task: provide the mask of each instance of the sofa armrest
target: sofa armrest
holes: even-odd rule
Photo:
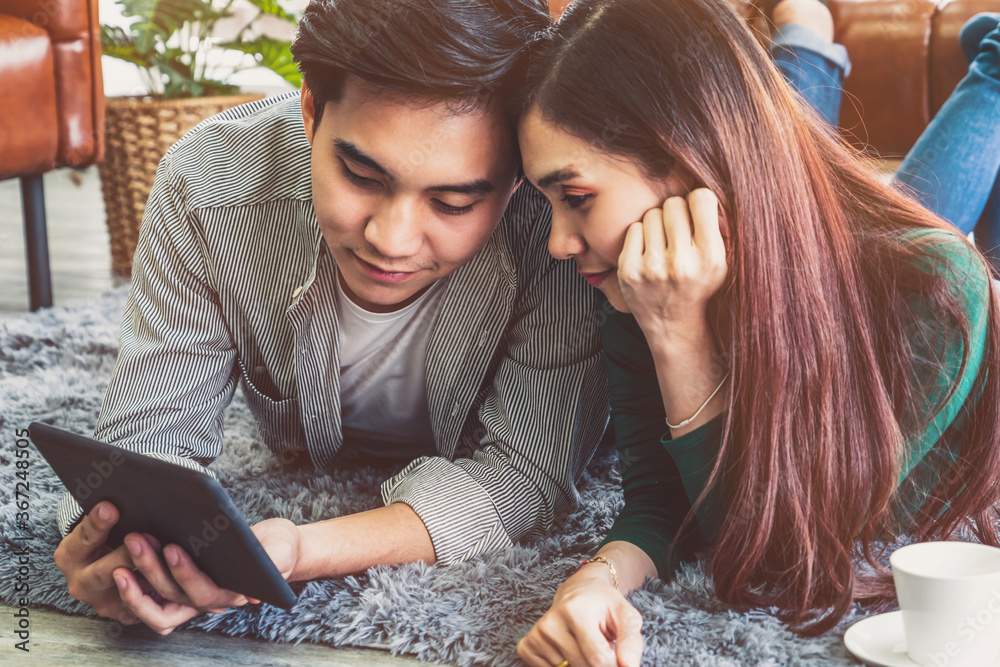
[[[55,92],[59,133],[57,159],[59,165],[82,167],[100,161],[103,156],[104,109],[103,82],[101,71],[100,26],[98,19],[98,0],[0,0],[0,13],[19,17],[47,31],[51,37],[56,88]]]

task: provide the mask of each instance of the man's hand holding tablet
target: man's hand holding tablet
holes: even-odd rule
[[[199,569],[180,546],[172,544],[162,548],[153,536],[133,533],[125,537],[125,544],[113,550],[106,544],[108,533],[118,520],[119,514],[114,505],[105,500],[93,509],[60,544],[55,553],[55,562],[66,577],[70,596],[91,605],[101,616],[115,619],[124,624],[144,623],[162,636],[168,634],[180,624],[204,612],[218,613],[229,608],[260,601],[220,588]],[[277,518],[263,521],[253,526],[252,530],[283,577],[289,580],[298,557],[298,533],[292,521]]]
[[[55,562],[67,579],[69,593],[73,598],[88,603],[102,616],[115,619],[124,624],[143,623],[162,635],[170,634],[178,625],[204,612],[218,613],[226,609],[260,601],[219,587],[197,567],[182,547],[172,544],[162,548],[153,536],[133,533],[125,537],[125,544],[113,550],[106,544],[108,533],[118,520],[119,514],[114,505],[105,500],[93,509],[60,544],[55,553]],[[253,525],[252,530],[283,577],[288,580],[293,573],[299,550],[298,532],[291,520],[274,518]]]
[[[294,580],[303,550],[298,527],[286,518],[271,518],[249,527],[217,481],[210,475],[39,424],[31,424],[30,431],[33,442],[87,513],[59,545],[53,557],[67,579],[69,595],[92,606],[101,615],[128,624],[142,622],[163,636],[198,614],[264,601],[289,609],[296,597],[286,581]]]

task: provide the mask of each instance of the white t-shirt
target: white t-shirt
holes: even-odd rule
[[[447,279],[439,280],[414,302],[397,311],[386,313],[370,313],[354,303],[344,292],[338,275],[336,293],[339,322],[342,420],[345,445],[374,456],[410,459],[425,455],[436,455],[437,451],[428,413],[426,390],[426,351],[431,332],[442,303]]]

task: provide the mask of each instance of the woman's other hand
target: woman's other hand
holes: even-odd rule
[[[633,223],[627,231],[624,245],[618,264],[618,276],[623,296],[646,336],[660,338],[683,335],[685,331],[698,330],[705,319],[709,300],[722,286],[727,275],[726,251],[721,225],[718,198],[707,188],[692,190],[686,197],[670,197],[661,207],[648,210],[640,222]]]
[[[604,564],[591,562],[583,567],[560,586],[548,611],[519,643],[518,654],[530,667],[556,667],[566,661],[573,667],[639,667],[643,649],[641,630],[642,616],[613,585],[608,568]]]

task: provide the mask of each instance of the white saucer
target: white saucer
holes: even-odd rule
[[[861,661],[877,667],[921,667],[908,656],[901,610],[873,616],[862,620],[849,627],[844,636],[844,642],[848,650]]]
[[[907,653],[903,623],[902,612],[895,611],[866,618],[852,625],[844,634],[844,642],[848,650],[861,661],[879,667],[920,667],[917,663],[910,659]]]

